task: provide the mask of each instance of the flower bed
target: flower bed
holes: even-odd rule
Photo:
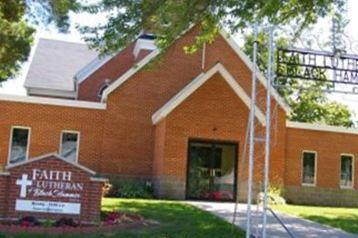
[[[142,216],[137,215],[118,212],[111,212],[106,215],[103,221],[97,223],[89,224],[88,223],[84,224],[79,221],[76,221],[70,218],[62,218],[56,221],[50,220],[38,220],[34,217],[30,216],[24,217],[16,221],[12,221],[6,220],[0,222],[0,232],[5,233],[13,234],[29,232],[31,233],[52,234],[79,234],[102,233],[110,232],[128,229],[136,228],[145,225],[145,221]]]

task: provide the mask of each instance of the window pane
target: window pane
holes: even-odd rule
[[[343,186],[348,187],[352,187],[353,185],[353,160],[352,156],[341,156],[341,178],[340,185]]]
[[[65,132],[63,133],[62,133],[61,152],[61,156],[71,161],[75,162],[77,158],[78,142],[78,135],[77,133],[73,133]]]
[[[29,129],[17,128],[13,128],[12,131],[12,137],[10,155],[10,159],[9,163],[12,164],[20,162],[26,160],[29,135]]]
[[[302,183],[307,184],[314,184],[315,172],[315,153],[304,152],[303,155],[303,168],[302,175],[303,173],[302,180],[303,180]]]

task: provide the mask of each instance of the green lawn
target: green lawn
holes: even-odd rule
[[[358,208],[351,208],[329,207],[308,206],[294,205],[282,205],[278,206],[272,206],[273,209],[281,212],[297,216],[316,222],[345,230],[345,231],[358,234]]]
[[[86,238],[108,237],[131,238],[137,237],[144,238],[154,237],[157,238],[185,238],[193,237],[198,238],[202,237],[209,238],[244,237],[244,233],[236,227],[234,230],[230,224],[213,215],[198,209],[192,206],[178,202],[152,200],[104,199],[102,210],[107,211],[117,210],[126,211],[141,214],[146,219],[154,220],[159,222],[159,225],[112,234],[106,234],[86,235]],[[13,237],[20,238],[46,238],[50,236],[38,235],[21,234],[21,235],[12,236],[0,235],[0,238],[8,238]],[[83,235],[70,235],[61,237],[72,238],[83,237]]]

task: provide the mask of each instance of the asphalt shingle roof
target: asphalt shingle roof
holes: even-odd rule
[[[75,91],[74,77],[77,72],[97,57],[98,53],[92,50],[89,50],[85,44],[68,42],[48,39],[40,39],[37,46],[25,80],[24,86],[28,88],[35,88],[59,90],[70,91]]]

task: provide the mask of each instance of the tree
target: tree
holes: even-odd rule
[[[291,107],[292,111],[289,120],[303,122],[313,122],[323,124],[338,126],[352,127],[354,124],[352,120],[352,113],[346,105],[330,100],[324,90],[325,89],[329,88],[329,83],[322,81],[308,81],[291,78],[279,78],[276,83],[281,86],[277,88],[278,93],[283,97],[287,104]],[[257,62],[259,67],[262,72],[266,72],[267,61],[268,57],[268,37],[266,33],[260,32],[258,35],[259,48]],[[244,52],[248,55],[252,55],[252,49],[254,42],[254,38],[252,34],[245,36],[245,43],[243,47]],[[278,37],[276,40],[276,46],[280,48],[287,48],[289,40],[284,37]]]
[[[13,76],[18,70],[21,63],[27,59],[33,39],[34,30],[29,24],[37,24],[41,22],[46,24],[53,23],[62,31],[67,31],[69,24],[69,19],[68,15],[70,11],[83,11],[91,13],[101,13],[107,15],[107,21],[95,27],[84,26],[79,28],[82,33],[86,34],[86,41],[93,47],[97,48],[104,53],[113,53],[124,47],[134,40],[144,29],[157,35],[157,42],[160,48],[165,48],[193,23],[201,23],[202,29],[193,45],[186,47],[187,52],[195,52],[203,43],[213,41],[218,32],[219,27],[225,27],[233,33],[250,25],[257,20],[267,19],[277,24],[284,25],[294,21],[301,29],[317,21],[318,18],[325,16],[334,8],[343,5],[346,0],[215,0],[102,0],[95,4],[84,4],[85,1],[75,0],[2,0],[0,4],[0,25],[2,32],[0,40],[0,81]],[[26,23],[23,18],[27,18]]]
[[[149,31],[157,35],[157,43],[161,48],[165,48],[171,43],[184,31],[191,25],[200,22],[203,27],[194,44],[185,48],[186,52],[194,52],[201,46],[203,42],[209,42],[213,40],[217,34],[219,27],[224,27],[228,29],[233,33],[246,28],[256,21],[270,20],[272,23],[283,25],[293,22],[299,26],[299,30],[304,28],[309,25],[316,22],[318,18],[326,16],[333,9],[344,4],[345,0],[228,0],[114,0],[103,0],[99,3],[85,6],[82,9],[87,12],[94,13],[106,13],[108,16],[108,21],[95,27],[80,27],[81,32],[85,34],[87,42],[93,47],[99,48],[103,52],[117,52],[120,48],[124,47],[138,36],[142,30]]]
[[[69,11],[74,11],[79,9],[79,5],[76,1],[68,0],[2,0],[0,3],[0,82],[12,77],[16,75],[20,68],[22,63],[27,60],[33,41],[33,37],[35,30],[31,25],[42,23],[47,25],[54,23],[59,30],[64,32],[68,30],[69,24],[69,19],[68,15]]]

